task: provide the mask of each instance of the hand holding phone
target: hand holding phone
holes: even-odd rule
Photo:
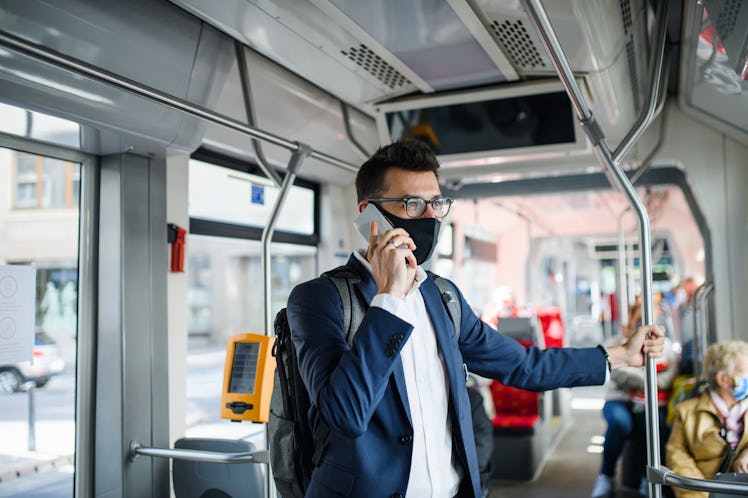
[[[375,205],[370,203],[364,209],[354,221],[354,225],[362,236],[368,243],[370,235],[370,229],[371,221],[376,221],[378,225],[379,237],[381,238],[386,231],[393,229],[391,224],[376,207]]]
[[[374,204],[369,203],[355,220],[354,225],[365,240],[369,243],[366,255],[367,259],[371,265],[372,274],[380,292],[389,293],[400,297],[404,296],[412,284],[417,266],[412,251],[415,247],[413,242],[402,228],[394,228]],[[379,244],[370,244],[371,226],[371,221],[377,221],[378,231]],[[389,243],[381,245],[383,235],[390,230],[396,230],[388,237]]]

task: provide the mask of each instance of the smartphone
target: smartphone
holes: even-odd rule
[[[354,221],[354,225],[367,242],[369,241],[370,229],[371,221],[377,221],[379,233],[380,238],[387,230],[394,228],[391,224],[373,204],[369,203]]]

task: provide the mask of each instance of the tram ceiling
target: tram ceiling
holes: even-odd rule
[[[449,0],[445,2],[355,2],[343,0],[312,0],[304,3],[291,0],[206,2],[202,0],[169,0],[174,4],[208,23],[340,99],[372,115],[377,115],[377,106],[407,97],[439,95],[462,90],[507,86],[539,79],[558,79],[552,63],[520,2],[499,2],[484,0]],[[557,27],[575,75],[583,79],[597,118],[612,144],[621,139],[635,121],[638,107],[644,96],[648,54],[647,31],[649,12],[645,0],[628,1],[623,13],[619,0],[606,0],[592,4],[561,0],[547,4],[548,14]],[[600,30],[589,30],[584,26],[602,26]]]

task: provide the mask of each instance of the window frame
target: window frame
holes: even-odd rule
[[[261,240],[263,228],[200,218],[189,216],[189,233],[193,234],[251,240]],[[311,189],[314,197],[313,206],[313,233],[308,235],[295,233],[277,229],[273,233],[272,242],[276,242],[312,246],[318,246],[320,239],[320,184],[297,177],[292,185]],[[267,177],[260,167],[255,163],[234,158],[207,149],[199,148],[189,158],[201,161],[217,166],[266,178]],[[281,179],[286,172],[276,170]]]

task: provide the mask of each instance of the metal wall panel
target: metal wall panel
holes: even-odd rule
[[[100,233],[98,365],[97,369],[96,462],[114,462],[110,465],[97,465],[95,496],[118,496],[159,497],[168,495],[168,461],[141,457],[130,463],[127,458],[130,440],[153,446],[168,446],[168,423],[166,313],[166,235],[165,162],[129,154],[102,158]]]

